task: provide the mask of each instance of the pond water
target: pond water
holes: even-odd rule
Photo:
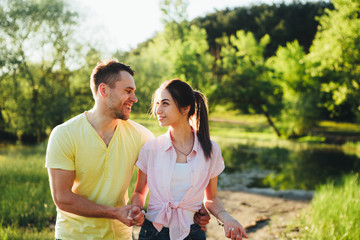
[[[231,184],[231,179],[249,188],[268,188],[284,190],[291,189],[314,190],[320,185],[332,181],[336,182],[341,180],[342,176],[347,174],[360,172],[360,159],[354,154],[350,153],[346,153],[340,148],[335,146],[332,148],[328,146],[324,148],[318,147],[308,147],[300,150],[294,146],[294,150],[288,147],[258,147],[238,144],[222,147],[223,155],[226,167],[223,178],[219,177],[219,186]]]

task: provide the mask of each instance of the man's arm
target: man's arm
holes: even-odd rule
[[[49,168],[48,170],[50,182],[51,193],[56,206],[60,209],[64,211],[76,214],[81,216],[88,217],[100,218],[117,219],[123,223],[128,226],[132,226],[132,220],[128,218],[128,213],[134,207],[130,205],[118,208],[101,205],[94,202],[76,194],[72,192],[72,187],[74,182],[75,176],[75,171],[66,170]]]

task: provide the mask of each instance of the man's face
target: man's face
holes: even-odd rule
[[[109,88],[109,92],[107,100],[107,105],[109,113],[112,117],[117,119],[128,120],[131,110],[132,105],[138,101],[135,95],[136,86],[133,77],[129,73],[125,71],[121,71],[117,77],[114,88]]]

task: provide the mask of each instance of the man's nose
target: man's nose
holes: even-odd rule
[[[135,102],[134,103],[138,102],[138,100],[135,94],[134,93],[131,97],[131,101]]]

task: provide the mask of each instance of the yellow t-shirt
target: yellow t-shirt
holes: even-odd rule
[[[126,205],[128,201],[128,188],[133,172],[135,163],[141,148],[145,142],[154,137],[150,131],[141,125],[131,120],[124,121],[119,120],[114,134],[108,146],[103,141],[88,121],[84,113],[83,113],[54,128],[49,138],[46,156],[46,167],[75,171],[76,176],[72,190],[75,193],[99,204],[109,206],[118,207]],[[55,229],[55,237],[63,240],[70,239],[131,239],[131,229],[117,220],[101,218],[94,218],[84,217],[57,209],[57,217]]]

